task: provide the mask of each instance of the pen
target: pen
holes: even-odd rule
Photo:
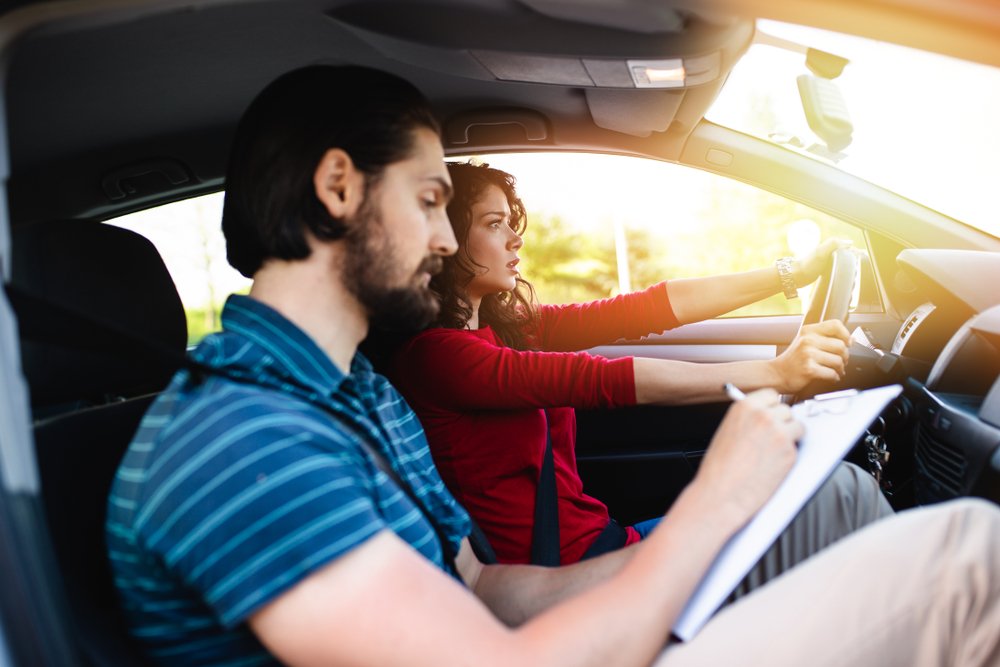
[[[746,398],[746,394],[733,384],[728,382],[724,384],[723,388],[727,396],[733,401],[740,401]]]

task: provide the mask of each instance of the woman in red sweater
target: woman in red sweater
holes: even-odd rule
[[[520,275],[517,263],[527,216],[511,175],[484,165],[452,163],[448,165],[455,193],[447,210],[460,247],[456,255],[445,259],[443,271],[431,281],[442,302],[437,324],[398,347],[389,365],[389,375],[423,422],[437,468],[450,490],[483,529],[501,562],[530,563],[535,495],[549,432],[551,438],[556,484],[561,564],[568,564],[640,540],[656,521],[623,528],[610,519],[605,504],[584,494],[575,459],[576,426],[574,408],[617,407],[644,403],[679,404],[723,400],[722,385],[728,381],[747,391],[767,386],[792,394],[814,379],[836,380],[844,373],[849,334],[838,320],[807,326],[789,348],[773,360],[704,364],[642,358],[607,359],[578,351],[624,338],[634,339],[687,323],[714,317],[782,290],[781,276],[774,267],[745,273],[658,283],[647,290],[588,303],[562,306],[536,305],[533,289]],[[792,266],[797,286],[814,281],[837,241],[828,241],[809,260]]]

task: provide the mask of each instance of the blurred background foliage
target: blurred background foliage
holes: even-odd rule
[[[712,186],[712,192],[690,220],[657,226],[623,223],[628,262],[628,284],[634,291],[670,278],[694,277],[745,271],[772,266],[775,259],[807,251],[823,238],[834,237],[850,239],[856,248],[866,248],[861,230],[801,204],[739,184],[718,179]],[[612,296],[620,292],[614,219],[592,231],[575,228],[564,217],[544,211],[533,212],[528,201],[528,224],[521,253],[526,278],[534,285],[542,303],[573,303]],[[788,300],[779,294],[732,312],[728,316],[795,314],[802,313],[802,299]]]

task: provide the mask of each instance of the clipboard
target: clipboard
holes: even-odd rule
[[[685,606],[673,627],[674,635],[685,642],[693,638],[828,477],[866,429],[892,400],[901,393],[902,387],[897,384],[862,391],[850,390],[825,394],[792,406],[793,415],[805,425],[805,433],[799,444],[799,455],[787,476],[771,498],[746,525],[726,543]]]

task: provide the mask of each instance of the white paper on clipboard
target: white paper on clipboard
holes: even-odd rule
[[[698,632],[831,473],[853,445],[893,398],[901,392],[901,385],[891,385],[858,392],[835,392],[792,406],[793,415],[805,425],[805,433],[800,442],[797,460],[784,481],[753,519],[727,542],[693,594],[675,624],[672,632],[683,641],[688,641]]]

